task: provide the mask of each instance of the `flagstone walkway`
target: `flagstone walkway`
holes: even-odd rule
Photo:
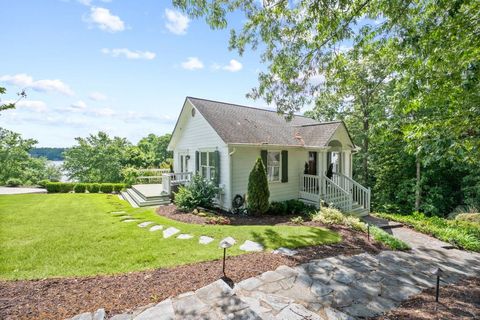
[[[115,320],[133,319],[138,320],[163,319],[243,319],[294,320],[307,319],[314,320],[359,319],[377,316],[397,306],[403,301],[427,288],[434,287],[436,279],[432,272],[439,267],[443,270],[442,283],[454,283],[466,276],[480,276],[480,254],[465,251],[445,249],[442,242],[406,228],[394,228],[395,235],[410,244],[414,250],[410,252],[401,252],[385,251],[375,256],[366,253],[352,256],[341,256],[315,260],[292,268],[285,266],[242,281],[231,288],[221,279],[195,291],[182,294],[150,307],[140,309],[132,313],[117,315],[111,318]],[[92,319],[93,314],[82,314],[87,317],[78,319]]]

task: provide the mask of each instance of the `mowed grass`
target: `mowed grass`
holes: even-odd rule
[[[89,194],[34,194],[30,195],[0,195],[0,279],[38,279],[52,277],[81,276],[119,273],[173,266],[202,261],[221,259],[223,252],[218,246],[219,239],[229,236],[235,237],[237,244],[228,250],[228,255],[237,255],[245,253],[238,248],[246,239],[263,243],[267,250],[281,247],[297,247],[339,242],[342,238],[336,233],[326,229],[297,226],[226,226],[186,224],[168,219],[156,214],[152,208],[133,208],[115,195]],[[136,225],[142,221],[152,221],[166,228],[172,226],[196,237],[189,240],[180,240],[173,237],[166,239],[162,238],[162,231],[148,232],[148,228],[140,228]],[[121,222],[122,218],[110,213],[114,211],[124,211],[140,220],[129,223]],[[216,240],[207,245],[198,244],[198,237],[202,235],[212,236]]]

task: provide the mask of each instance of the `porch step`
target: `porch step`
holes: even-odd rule
[[[130,196],[126,191],[121,191],[120,195],[125,201],[129,202],[129,203],[132,207],[137,208],[139,207],[136,203]]]
[[[149,185],[132,185],[131,189],[137,193],[135,194],[137,194],[146,201],[157,200],[164,200],[164,198],[169,196],[166,194],[162,194],[162,186],[158,184],[153,184]]]
[[[130,188],[128,188],[126,192],[122,192],[122,196],[133,206],[136,207],[155,206],[159,205],[168,204],[170,203],[170,199],[168,195],[164,196],[156,197],[146,197],[143,195],[137,190]]]

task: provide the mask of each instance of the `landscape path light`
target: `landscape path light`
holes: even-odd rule
[[[439,268],[435,268],[432,270],[432,274],[436,275],[436,299],[435,299],[438,304],[439,301],[439,293],[440,281],[440,277],[443,273],[443,270]]]
[[[222,248],[223,248],[224,252],[223,257],[223,266],[222,270],[224,277],[226,277],[225,270],[226,254],[226,250],[234,245],[236,241],[231,237],[227,237],[220,241],[219,247]]]

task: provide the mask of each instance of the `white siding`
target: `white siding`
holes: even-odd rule
[[[176,139],[176,144],[174,147],[174,171],[178,173],[180,169],[179,158],[179,153],[187,153],[190,157],[188,164],[188,172],[195,172],[196,155],[195,151],[211,151],[218,150],[220,153],[220,185],[224,185],[224,192],[220,198],[220,205],[225,209],[229,209],[231,203],[229,190],[230,182],[230,168],[228,150],[227,146],[205,119],[197,110],[194,117],[190,114],[193,107],[187,100],[175,131]]]
[[[288,182],[273,182],[269,183],[270,195],[270,201],[278,201],[298,198],[299,192],[299,176],[303,173],[305,163],[308,159],[308,150],[296,148],[266,147],[236,147],[235,153],[231,156],[232,174],[232,196],[239,194],[243,196],[247,192],[248,182],[248,178],[256,160],[260,155],[261,150],[270,150],[275,151],[288,150]]]

